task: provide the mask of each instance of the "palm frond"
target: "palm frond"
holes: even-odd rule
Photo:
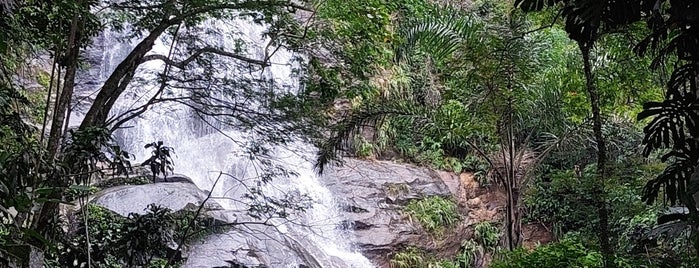
[[[319,175],[323,173],[327,165],[338,160],[338,152],[347,150],[353,137],[357,134],[362,127],[367,126],[379,127],[387,117],[396,118],[408,118],[429,121],[432,112],[423,106],[415,105],[411,102],[389,101],[378,103],[370,103],[354,110],[343,120],[336,124],[333,128],[330,138],[324,141],[319,147],[315,168]]]
[[[444,59],[459,49],[472,43],[478,38],[478,34],[483,25],[474,18],[469,16],[463,16],[456,13],[447,11],[442,14],[437,14],[406,23],[397,31],[406,39],[396,47],[396,62],[401,62],[409,58],[409,54],[413,52],[416,48],[425,52],[436,60]]]

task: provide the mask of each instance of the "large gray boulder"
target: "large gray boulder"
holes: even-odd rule
[[[187,260],[183,267],[191,268],[206,267],[222,267],[227,266],[227,261],[233,261],[246,267],[293,267],[322,268],[326,267],[345,268],[361,268],[344,262],[336,257],[326,255],[309,239],[308,234],[283,225],[284,220],[272,220],[268,222],[264,222],[251,218],[241,211],[216,211],[212,217],[222,219],[235,219],[231,222],[231,228],[223,233],[217,233],[210,235],[203,240],[189,246],[186,254]]]
[[[178,182],[171,183],[162,183],[139,185],[125,185],[109,188],[97,193],[92,197],[91,202],[106,208],[121,215],[126,216],[130,213],[144,214],[149,204],[154,204],[171,209],[173,211],[179,211],[185,209],[196,209],[206,200],[208,193],[199,189],[196,185],[190,183]],[[204,206],[208,210],[217,210],[222,209],[220,205],[212,200],[208,200]]]

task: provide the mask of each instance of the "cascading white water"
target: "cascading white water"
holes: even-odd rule
[[[210,190],[224,208],[233,211],[245,210],[245,206],[237,202],[244,192],[239,181],[224,176],[214,189],[213,185],[220,172],[230,173],[240,180],[252,182],[251,177],[255,176],[255,167],[243,153],[242,143],[252,138],[253,134],[225,128],[222,133],[210,129],[199,121],[187,106],[171,103],[162,103],[127,124],[117,134],[123,149],[135,155],[137,161],[143,161],[151,154],[143,145],[156,141],[163,141],[165,145],[174,147],[176,154],[174,158],[176,172],[191,177],[199,189]],[[312,146],[298,142],[286,147],[273,148],[275,161],[299,175],[288,178],[277,178],[263,187],[266,194],[276,196],[291,192],[308,195],[312,198],[312,207],[304,213],[291,216],[291,223],[275,222],[275,227],[292,247],[303,247],[318,263],[314,266],[331,267],[374,267],[371,263],[351,246],[350,234],[338,228],[343,219],[330,191],[324,187],[313,171],[311,162],[314,152]],[[241,20],[234,25],[217,24],[212,22],[209,27],[225,27],[223,32],[238,31],[236,35],[216,36],[215,42],[219,45],[230,48],[235,45],[234,36],[247,42],[247,57],[262,60],[268,40],[260,37],[265,27]],[[272,66],[247,75],[272,79],[284,88],[298,88],[299,84],[292,76],[291,52],[281,49],[271,58]],[[99,78],[102,82],[111,73],[132,44],[115,42],[113,37],[103,37],[103,50]],[[159,85],[131,87],[114,106],[113,113],[117,114],[137,106],[152,95]],[[161,61],[145,62],[139,69],[137,76],[145,81],[154,81],[157,74],[165,68]],[[239,249],[244,242],[222,239],[211,246],[211,254],[220,254]],[[211,256],[200,258],[191,255],[187,267],[201,267],[226,264],[220,260],[226,260],[227,256],[213,256],[221,259],[213,260]],[[150,53],[167,55],[170,47],[159,41]],[[298,267],[298,259],[294,260],[271,262],[273,267]],[[173,97],[187,92],[169,92]],[[269,252],[284,257],[287,252]],[[273,246],[268,251],[285,251]],[[231,72],[239,71],[235,69],[221,72],[221,75]],[[247,245],[255,244],[247,240]]]

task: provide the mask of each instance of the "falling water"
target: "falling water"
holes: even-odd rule
[[[297,142],[288,146],[272,148],[275,161],[299,175],[288,178],[277,178],[263,188],[266,194],[279,196],[289,192],[307,195],[312,198],[312,207],[303,214],[291,217],[293,223],[274,222],[274,228],[280,235],[274,237],[279,244],[272,245],[265,241],[259,243],[251,242],[251,237],[237,237],[233,234],[215,235],[193,248],[207,252],[205,256],[191,256],[186,267],[208,267],[225,265],[224,261],[235,257],[239,259],[246,256],[231,252],[242,247],[267,247],[267,263],[273,267],[297,267],[300,262],[311,266],[332,267],[374,267],[371,263],[351,246],[351,235],[339,228],[342,218],[331,192],[323,186],[313,171],[310,160],[314,154],[314,149],[306,144]],[[143,145],[157,140],[175,148],[175,172],[190,176],[200,189],[210,190],[224,208],[234,213],[246,209],[237,201],[243,193],[240,181],[225,177],[214,187],[214,182],[221,172],[229,173],[244,182],[254,175],[255,166],[243,154],[243,143],[255,135],[231,129],[225,129],[221,132],[213,131],[194,115],[190,108],[179,104],[162,103],[126,124],[126,128],[119,130],[116,134],[123,148],[136,156],[136,160],[142,161],[151,154]],[[235,44],[234,39],[247,40],[247,57],[261,59],[265,54],[265,47],[269,40],[261,37],[264,27],[242,20],[231,26],[211,22],[209,27],[216,27],[232,34],[214,38],[219,45],[230,47]],[[99,69],[91,68],[90,80],[103,82],[133,45],[128,42],[116,42],[114,33],[107,31],[95,43],[95,48],[102,51]],[[248,75],[273,79],[275,83],[291,89],[298,88],[298,81],[292,78],[292,52],[281,49],[271,57],[272,66]],[[158,86],[145,84],[131,87],[116,104],[113,110],[114,115],[135,107],[154,93]],[[139,69],[137,76],[142,81],[154,81],[157,74],[165,68],[160,61],[145,62]],[[169,46],[161,41],[156,44],[150,53],[168,54]],[[94,92],[84,89],[77,92],[79,98],[88,99]],[[295,251],[305,251],[308,256],[299,258],[288,255],[290,250]],[[259,234],[269,235],[269,228],[265,227],[257,230]],[[175,96],[184,92],[167,92]],[[309,265],[309,259],[317,263]],[[73,119],[72,125],[80,119]],[[75,118],[81,117],[77,111]],[[98,87],[92,85],[92,90]]]

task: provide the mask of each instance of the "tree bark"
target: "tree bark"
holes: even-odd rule
[[[104,127],[108,115],[112,107],[118,98],[124,91],[131,81],[136,70],[141,63],[146,53],[150,51],[157,40],[173,23],[169,21],[163,21],[160,25],[153,30],[146,38],[142,40],[116,68],[103,85],[82,122],[79,128],[83,129],[92,126]]]
[[[594,77],[591,68],[590,51],[591,45],[578,42],[579,48],[582,54],[586,81],[586,89],[589,95],[592,114],[594,136],[597,144],[597,186],[593,191],[594,197],[597,201],[598,206],[599,228],[598,236],[604,262],[604,267],[610,267],[612,261],[613,251],[610,244],[608,220],[608,214],[605,185],[606,177],[606,147],[604,137],[602,131],[602,123],[599,92],[594,83]]]
[[[61,64],[66,67],[66,71],[63,83],[63,88],[57,96],[57,99],[52,117],[52,122],[47,147],[47,152],[49,159],[53,159],[57,156],[62,138],[64,133],[64,126],[67,111],[71,101],[75,82],[75,77],[77,69],[80,50],[82,39],[80,26],[82,28],[81,18],[80,14],[75,14],[72,20],[69,34],[67,40],[67,53]],[[42,206],[38,216],[35,220],[34,225],[40,233],[47,234],[51,229],[51,224],[57,215],[58,203],[54,201],[46,201]],[[47,181],[49,186],[57,188],[66,186],[67,182],[65,178],[57,176]],[[60,191],[54,191],[47,196],[47,199],[54,200],[62,198]]]
[[[63,88],[56,102],[48,141],[47,150],[49,158],[53,158],[56,156],[63,134],[64,125],[67,111],[71,101],[75,84],[75,77],[77,69],[81,43],[80,24],[80,14],[75,14],[72,20],[70,32],[68,38],[68,47],[65,59],[62,63],[66,68],[66,72],[63,81]]]

